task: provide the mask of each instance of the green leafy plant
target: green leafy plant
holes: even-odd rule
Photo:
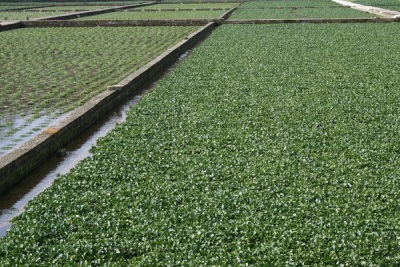
[[[93,148],[93,155],[83,161],[67,175],[60,176],[49,189],[31,202],[0,244],[0,260],[3,266],[50,264],[54,266],[80,265],[139,266],[397,266],[400,262],[399,232],[400,228],[399,190],[400,142],[398,137],[400,128],[399,53],[395,34],[398,30],[397,23],[375,24],[226,25],[220,27],[150,93],[131,109],[125,122],[120,124]]]

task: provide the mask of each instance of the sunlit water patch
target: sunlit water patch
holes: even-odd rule
[[[53,124],[60,119],[60,117],[54,118],[57,116],[46,115],[42,115],[38,117],[28,116],[23,116],[7,114],[3,114],[0,120],[0,156],[4,155],[14,150],[33,138],[49,126]]]

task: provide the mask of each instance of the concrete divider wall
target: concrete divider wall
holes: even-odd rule
[[[236,7],[233,8],[224,13],[220,18],[220,19],[224,19],[222,20],[228,19],[231,14],[238,8]]]
[[[11,30],[23,27],[23,24],[21,22],[17,21],[4,21],[0,23],[0,32],[3,31]]]
[[[82,106],[67,114],[67,116],[55,125],[49,127],[33,139],[14,151],[0,158],[0,195],[52,156],[61,148],[86,129],[104,114],[129,96],[133,94],[144,84],[152,80],[155,75],[164,70],[177,60],[179,56],[191,48],[198,42],[205,38],[215,27],[216,23],[208,23],[208,24],[167,50],[162,54],[129,76],[118,84],[110,87],[105,91],[92,99]]]

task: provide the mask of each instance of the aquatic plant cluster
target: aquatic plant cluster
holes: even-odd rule
[[[400,265],[400,186],[398,178],[400,173],[400,142],[398,137],[400,129],[399,52],[395,35],[399,29],[396,23],[375,24],[360,24],[225,25],[220,27],[150,93],[131,109],[126,122],[120,124],[93,148],[93,155],[82,162],[68,174],[59,177],[49,189],[32,201],[0,244],[0,260],[3,266],[50,264],[54,266],[78,265],[139,266],[394,266]]]

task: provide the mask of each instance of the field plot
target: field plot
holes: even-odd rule
[[[253,1],[245,2],[239,7],[254,8],[261,8],[282,7],[322,7],[341,6],[336,3],[335,3],[330,0],[270,0],[266,1]]]
[[[229,19],[233,20],[238,19],[293,19],[316,18],[369,18],[374,17],[374,15],[355,10],[348,7],[344,7],[330,1],[329,2],[321,1],[322,2],[315,1],[311,2],[307,1],[267,1],[265,2],[246,2],[239,6],[237,10],[233,12]]]
[[[35,18],[47,17],[77,12],[80,11],[85,11],[101,9],[107,8],[111,8],[114,6],[97,6],[93,5],[89,6],[55,6],[40,8],[30,8],[25,10],[13,11],[6,11],[0,12],[0,19],[5,20],[27,20]]]
[[[237,3],[181,3],[177,4],[157,4],[149,6],[135,8],[135,10],[157,9],[159,10],[168,9],[201,9],[205,8],[210,9],[215,9],[215,8],[219,9],[223,8],[224,9],[230,9],[235,7],[239,4]]]
[[[46,17],[60,15],[69,13],[71,12],[64,12],[66,11],[60,12],[42,12],[22,11],[24,12],[17,11],[19,12],[11,11],[3,11],[5,12],[0,12],[0,20],[28,20],[36,18]]]
[[[102,139],[93,150],[93,156],[80,163],[70,174],[59,177],[51,187],[30,203],[6,237],[0,243],[0,261],[6,266],[41,264],[52,262],[53,266],[79,265],[144,266],[398,266],[400,262],[400,186],[398,178],[400,174],[400,129],[399,52],[395,35],[399,31],[396,23],[375,24],[313,24],[221,26],[151,93],[130,110],[127,120]]]
[[[84,103],[92,97],[105,90],[108,85],[117,83],[129,74],[160,54],[167,48],[197,29],[196,27],[136,27],[98,28],[34,28],[14,30],[0,33],[0,62],[2,69],[0,80],[0,155],[38,132],[49,124],[51,119]]]
[[[31,8],[30,6],[22,5],[24,6],[10,5],[1,5],[0,3],[0,11],[2,11],[12,9],[20,9]],[[36,7],[40,6],[41,5],[36,5]]]
[[[1,2],[0,0],[0,10],[17,9],[26,9],[34,7],[43,7],[51,5],[55,5],[50,3],[36,2],[19,2],[21,3],[15,2]]]
[[[376,16],[371,14],[344,7],[342,8],[293,8],[271,9],[239,9],[233,12],[229,19],[232,20],[255,19],[296,19],[319,18],[371,18]]]
[[[95,10],[100,9],[111,8],[115,6],[110,6],[100,5],[98,6],[92,5],[90,6],[55,6],[38,9],[30,9],[30,11],[36,11],[36,10],[41,12],[52,11],[66,11],[71,12],[82,11]]]
[[[147,2],[145,1],[140,0],[122,1],[97,1],[99,2],[93,1],[77,1],[75,2],[71,1],[65,2],[67,1],[54,2],[56,1],[33,1],[35,2],[22,0],[22,1],[5,0],[0,0],[0,6],[6,5],[19,6],[23,5],[30,6],[39,6],[43,5],[47,6],[54,5],[59,5],[63,6],[72,5],[88,5],[86,6],[95,5],[121,5],[136,4],[142,2]]]
[[[220,17],[227,11],[223,10],[211,10],[209,11],[145,11],[141,12],[127,11],[120,11],[103,14],[99,15],[83,17],[77,20],[164,20],[203,19],[215,19]]]
[[[349,2],[352,2],[365,5],[378,7],[387,9],[391,10],[395,10],[400,11],[400,0],[353,0]]]

